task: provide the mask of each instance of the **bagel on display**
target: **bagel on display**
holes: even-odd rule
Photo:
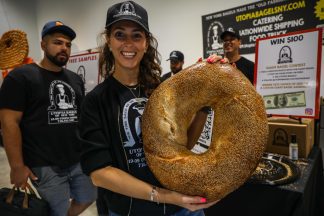
[[[6,69],[13,68],[19,65],[23,64],[25,58],[27,57],[29,50],[28,42],[26,33],[20,30],[11,30],[6,32],[1,36],[0,41],[0,69]]]
[[[229,64],[199,62],[185,69],[163,82],[150,96],[142,117],[142,128],[144,148],[147,163],[154,174],[164,187],[188,195],[197,195],[205,197],[210,201],[221,199],[244,183],[256,169],[264,151],[268,135],[268,124],[263,99],[255,90],[248,80],[240,71]],[[207,106],[211,106],[215,113],[212,132],[212,141],[207,152],[200,154],[196,154],[187,149],[187,130],[190,125],[192,118],[201,108]]]

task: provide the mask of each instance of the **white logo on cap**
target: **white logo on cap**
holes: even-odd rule
[[[171,56],[169,57],[174,57],[178,58],[177,53],[176,52],[172,52]]]
[[[122,16],[127,15],[135,16],[141,19],[141,17],[140,16],[136,14],[134,5],[129,2],[126,2],[121,5],[119,13],[113,16],[114,17]]]
[[[231,26],[229,29],[228,27],[228,31],[234,32],[234,30]]]

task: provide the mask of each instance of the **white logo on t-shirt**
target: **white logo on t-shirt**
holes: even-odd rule
[[[51,82],[49,90],[49,97],[50,105],[48,108],[48,120],[49,124],[53,124],[72,123],[77,122],[77,107],[75,103],[76,97],[74,89],[67,83],[61,80],[55,80]]]
[[[135,145],[135,138],[140,140],[141,142],[141,119],[144,109],[145,104],[147,100],[147,98],[133,98],[126,103],[123,109],[122,118],[123,126],[127,140],[125,141],[124,142],[124,147],[131,147]],[[130,119],[130,116],[134,116],[135,117],[135,124],[130,126],[130,122],[134,122]],[[135,134],[132,133],[132,131],[135,131]],[[129,114],[132,112],[132,115]]]

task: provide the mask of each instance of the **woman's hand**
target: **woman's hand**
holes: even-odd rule
[[[206,198],[198,196],[191,196],[185,195],[174,191],[166,190],[168,189],[159,188],[158,191],[158,195],[161,203],[162,202],[163,202],[179,206],[187,209],[191,211],[196,211],[202,209],[208,208],[213,205],[217,203],[219,200],[211,202],[209,202]]]
[[[222,58],[222,56],[219,56],[215,54],[214,54],[212,55],[211,55],[208,57],[206,61],[209,63],[215,63],[219,61],[221,63],[229,63],[229,60],[226,58]]]
[[[188,196],[182,196],[182,204],[181,206],[185,208],[190,210],[191,211],[197,211],[197,210],[209,208],[211,206],[217,203],[219,200],[211,202],[209,202],[205,199],[207,198],[198,197]]]

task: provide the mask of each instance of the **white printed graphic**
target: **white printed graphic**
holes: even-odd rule
[[[224,32],[224,28],[221,22],[217,21],[213,21],[208,28],[207,37],[207,46],[208,44],[207,52],[209,55],[214,54],[216,53],[220,55],[223,54],[223,49],[222,42],[220,38],[221,33]]]
[[[65,82],[60,80],[55,80],[50,84],[49,93],[50,105],[48,108],[48,123],[50,124],[54,124],[73,123],[77,122],[77,107],[75,104],[75,98],[76,100],[75,92],[71,86]]]
[[[138,139],[140,143],[141,141],[142,143],[141,132],[141,119],[147,99],[145,98],[135,98],[130,100],[125,104],[125,105],[123,109],[122,118],[123,125],[126,137],[126,141],[124,141],[124,147],[133,147]],[[135,122],[133,126],[129,124]],[[135,119],[134,120],[130,119],[131,117]]]

